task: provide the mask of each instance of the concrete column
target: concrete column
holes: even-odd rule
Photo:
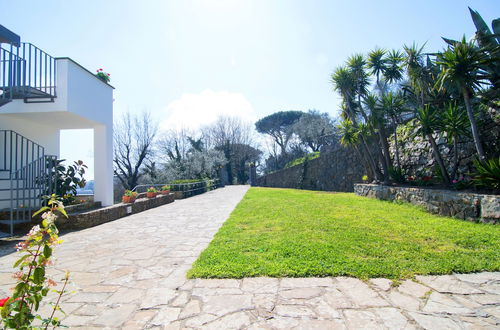
[[[103,126],[105,125],[99,125],[94,127],[94,200],[101,202],[103,206],[108,206],[113,204],[113,131],[111,125]]]

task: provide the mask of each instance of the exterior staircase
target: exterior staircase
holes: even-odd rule
[[[42,206],[43,202],[42,196],[55,193],[55,182],[56,184],[55,170],[56,156],[46,155],[43,147],[21,135],[11,130],[0,130],[0,237],[5,236],[13,236],[15,226],[31,222],[33,212],[37,210]]]

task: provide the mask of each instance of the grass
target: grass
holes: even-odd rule
[[[251,188],[216,235],[208,247],[200,256],[188,273],[189,278],[237,278],[263,276],[279,277],[350,276],[361,278],[384,277],[395,279],[409,278],[417,274],[442,274],[500,270],[500,226],[475,223],[430,214],[415,206],[407,204],[398,204],[361,197],[348,193],[330,193],[287,189]]]

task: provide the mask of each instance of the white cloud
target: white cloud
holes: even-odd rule
[[[242,93],[233,93],[226,91],[220,91],[216,92],[210,89],[207,89],[198,94],[184,94],[178,99],[171,102],[165,109],[165,115],[166,119],[159,124],[162,129],[168,129],[185,128],[196,129],[201,126],[209,124],[222,115],[239,117],[246,121],[255,121],[255,112],[251,104]]]

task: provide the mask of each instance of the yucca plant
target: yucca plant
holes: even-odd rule
[[[435,159],[439,166],[442,176],[443,180],[446,185],[449,185],[451,181],[447,170],[435,139],[433,135],[436,131],[436,130],[440,125],[440,121],[437,113],[435,108],[426,105],[423,107],[418,109],[416,113],[416,117],[420,124],[420,125],[417,131],[417,134],[428,140],[432,147]]]
[[[476,174],[473,176],[473,180],[477,186],[496,189],[500,189],[500,157],[496,158],[493,158],[483,162],[476,160],[475,159],[474,164],[477,170]]]
[[[460,90],[463,96],[465,105],[471,128],[474,142],[480,161],[485,161],[485,155],[481,141],[477,124],[472,106],[472,98],[476,90],[480,89],[485,82],[486,75],[482,67],[487,58],[483,52],[481,52],[474,42],[467,42],[464,36],[461,41],[455,43],[442,53],[438,53],[436,63],[442,66],[436,85],[440,90],[449,86],[454,86]]]

